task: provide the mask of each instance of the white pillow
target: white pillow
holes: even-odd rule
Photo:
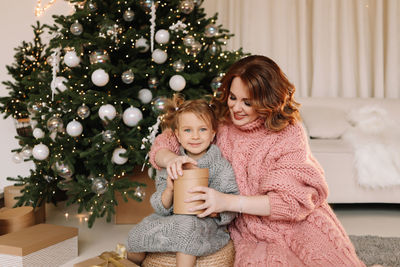
[[[301,106],[300,111],[304,123],[311,138],[320,139],[339,139],[343,134],[349,126],[349,124],[346,119],[346,111],[329,107],[317,106],[310,107],[306,106]]]

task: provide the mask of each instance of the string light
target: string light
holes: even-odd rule
[[[46,5],[42,7],[42,2],[41,0],[37,0],[37,3],[35,9],[35,16],[38,17],[44,14],[45,11],[53,5],[56,1],[57,0],[50,0]]]

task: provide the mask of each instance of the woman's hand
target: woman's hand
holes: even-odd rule
[[[177,179],[179,175],[182,175],[183,173],[183,165],[188,163],[190,164],[197,165],[197,162],[193,159],[187,156],[177,156],[168,161],[166,165],[167,165],[166,168],[168,175],[169,176],[173,179]]]
[[[225,202],[226,204],[226,198],[227,194],[219,192],[214,189],[200,186],[192,188],[189,192],[192,193],[197,193],[196,195],[184,201],[187,203],[203,199],[204,203],[195,207],[191,208],[190,211],[204,210],[203,213],[196,215],[201,218],[208,216],[214,213],[218,213],[226,211]]]

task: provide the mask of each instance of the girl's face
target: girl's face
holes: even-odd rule
[[[229,108],[230,114],[231,119],[233,123],[238,126],[242,126],[255,120],[259,117],[258,113],[256,111],[252,106],[250,97],[249,93],[249,89],[245,83],[239,77],[235,77],[232,81],[230,88],[230,95],[229,93],[227,104]]]
[[[178,126],[176,130],[175,129],[175,134],[179,142],[185,149],[187,154],[191,157],[195,159],[199,158],[204,154],[211,143],[215,135],[215,131],[211,129],[211,124],[203,120],[191,112],[186,112],[179,115],[178,122]]]

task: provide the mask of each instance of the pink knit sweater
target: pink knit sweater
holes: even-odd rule
[[[300,124],[291,125],[279,132],[273,132],[266,129],[260,119],[241,127],[237,127],[231,124],[219,126],[217,137],[217,143],[223,154],[233,166],[241,195],[259,195],[268,194],[270,201],[270,208],[271,212],[269,216],[258,216],[243,214],[237,217],[229,228],[236,249],[235,267],[252,266],[296,266],[347,266],[352,267],[365,266],[357,257],[353,246],[343,228],[326,201],[328,191],[322,168],[311,154],[305,133]],[[178,151],[179,144],[171,131],[165,131],[157,137],[150,152],[150,161],[157,168],[154,159],[157,151],[162,148],[167,148],[174,152]]]

